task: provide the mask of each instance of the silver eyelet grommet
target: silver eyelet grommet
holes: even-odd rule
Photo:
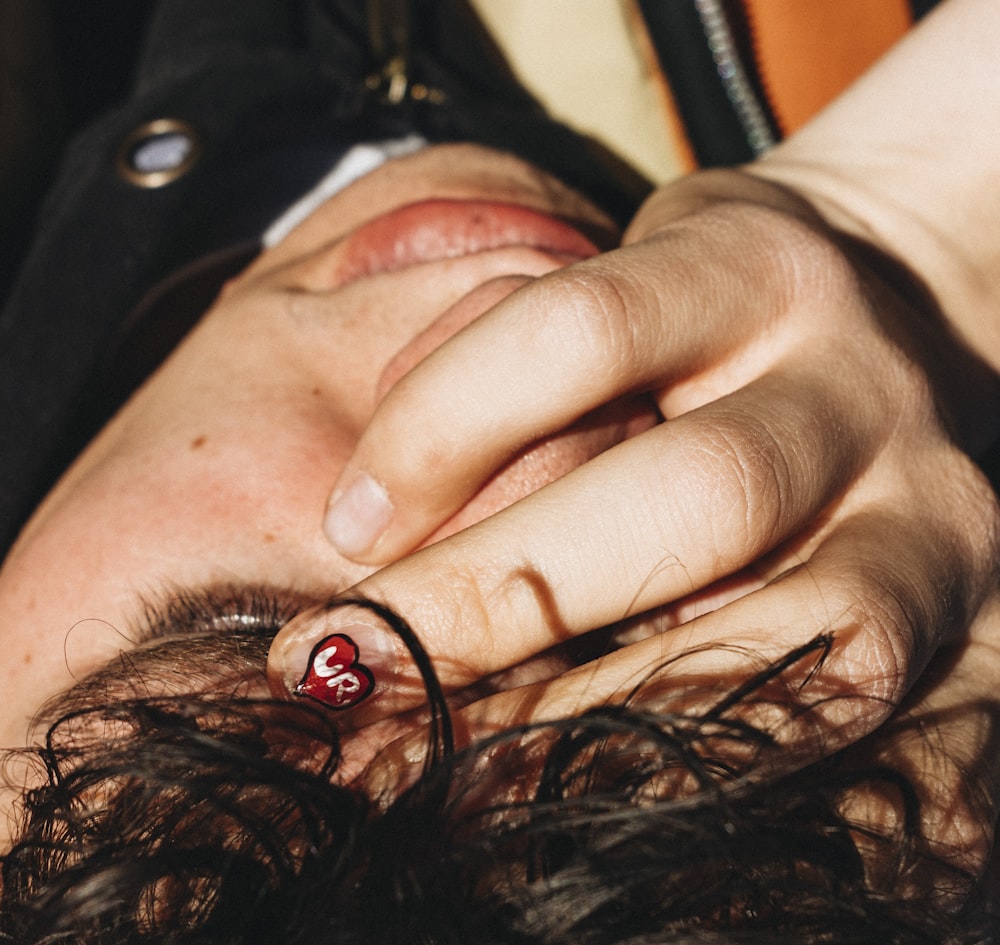
[[[119,150],[116,159],[116,170],[123,179],[136,186],[150,189],[162,187],[184,175],[194,166],[200,156],[201,148],[198,134],[190,123],[178,119],[162,118],[143,124],[128,135]]]

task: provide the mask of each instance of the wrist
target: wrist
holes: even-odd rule
[[[962,446],[975,456],[1000,439],[1000,282],[988,273],[1000,271],[1000,233],[997,253],[992,252],[989,236],[982,242],[957,239],[955,220],[935,220],[920,206],[897,199],[898,187],[886,189],[866,182],[880,177],[861,168],[834,167],[799,157],[793,141],[743,169],[749,175],[792,192],[809,204],[822,221],[865,257],[870,270],[908,301],[915,322],[907,328],[922,350],[919,358],[935,378],[936,387]]]
[[[829,166],[799,156],[793,146],[786,152],[783,148],[745,168],[748,173],[790,189],[804,198],[832,228],[872,245],[905,265],[925,283],[958,336],[994,368],[1000,367],[1000,281],[993,276],[1000,265],[1000,227],[991,220],[981,225],[956,205],[949,216],[934,211],[929,201],[901,199],[899,179],[890,187],[881,186],[889,171],[875,166]],[[900,169],[896,178],[913,178],[912,193],[919,193],[919,176]]]
[[[911,257],[932,254],[933,232],[921,234],[899,222],[890,226],[875,209],[877,202],[860,200],[861,188],[852,189],[845,178],[836,178],[822,168],[774,155],[745,168],[709,170],[693,174],[657,190],[644,205],[624,235],[626,245],[648,239],[710,206],[725,203],[792,216],[822,235],[848,259],[865,294],[889,292],[896,300],[881,305],[882,331],[892,335],[931,382],[939,407],[959,445],[975,457],[1000,439],[1000,381],[990,351],[1000,358],[1000,340],[990,347],[988,318],[982,310],[994,304],[1000,321],[1000,301],[982,300],[978,308],[962,302],[961,279],[928,279]],[[953,314],[974,312],[988,325],[972,339],[960,329],[962,319]],[[898,227],[910,239],[894,240],[885,235]]]

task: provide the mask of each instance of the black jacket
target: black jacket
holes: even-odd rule
[[[517,152],[585,191],[622,220],[644,193],[640,181],[615,176],[589,143],[549,120],[505,71],[489,42],[453,0],[413,1],[407,78],[430,91],[391,105],[365,84],[396,50],[376,48],[361,0],[162,0],[153,6],[129,96],[79,134],[64,153],[54,184],[37,215],[36,236],[0,316],[0,549],[5,549],[28,514],[61,471],[151,366],[151,338],[167,350],[185,326],[183,320],[160,325],[154,315],[165,307],[140,302],[164,277],[206,257],[221,259],[212,279],[184,287],[183,305],[196,317],[227,273],[247,262],[265,225],[328,170],[349,144],[417,131],[432,141],[469,140]],[[189,170],[165,186],[143,187],[128,177],[130,136],[151,121],[180,120],[198,150]]]

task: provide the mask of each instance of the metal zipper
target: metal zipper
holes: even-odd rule
[[[762,154],[776,143],[776,137],[771,129],[765,109],[755,91],[737,50],[735,41],[725,13],[723,0],[694,0],[694,4],[726,95],[732,105],[752,151],[755,156]]]
[[[384,104],[399,105],[409,99],[415,101],[426,101],[436,104],[444,103],[447,97],[443,91],[412,81],[411,74],[412,69],[409,43],[410,37],[410,15],[409,0],[366,0],[369,47],[380,68],[365,78],[365,85],[368,91],[376,95]]]

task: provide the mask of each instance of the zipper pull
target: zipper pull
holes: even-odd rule
[[[410,51],[410,15],[409,0],[367,0],[367,14],[369,45],[374,60],[383,65],[365,78],[365,88],[383,104],[398,106],[409,100],[443,104],[448,98],[443,91],[412,81]]]

